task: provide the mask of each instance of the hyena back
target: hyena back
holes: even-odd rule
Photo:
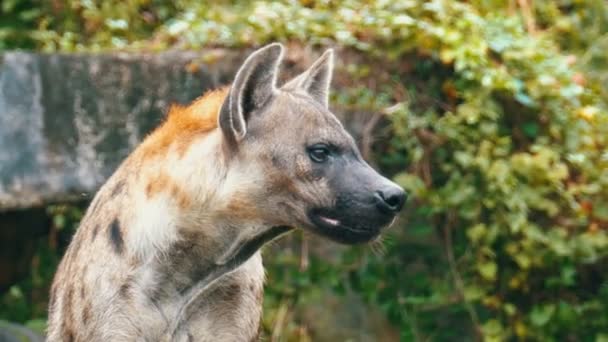
[[[173,106],[164,123],[145,139],[98,192],[79,227],[59,267],[50,292],[48,341],[250,341],[256,339],[261,315],[264,274],[259,248],[266,242],[297,226],[342,243],[360,243],[372,240],[393,220],[406,198],[402,189],[377,173],[363,161],[353,140],[328,108],[328,95],[334,54],[329,49],[307,71],[280,87],[276,87],[276,77],[283,52],[281,44],[271,44],[253,53],[242,65],[230,87],[210,92],[186,107]]]

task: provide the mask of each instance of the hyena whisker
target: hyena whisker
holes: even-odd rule
[[[377,238],[371,242],[369,246],[372,253],[378,257],[382,257],[386,255],[387,251],[387,248],[385,244],[385,239],[384,235],[382,235]]]

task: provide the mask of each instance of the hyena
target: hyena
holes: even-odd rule
[[[264,271],[259,250],[263,244],[297,226],[341,243],[354,244],[370,241],[392,222],[405,201],[405,193],[399,186],[380,175],[363,160],[352,138],[328,108],[328,95],[333,66],[333,51],[328,49],[308,70],[280,87],[275,84],[284,47],[275,43],[262,48],[250,55],[239,69],[231,86],[207,93],[187,107],[173,106],[162,124],[126,159],[95,196],[60,264],[51,289],[48,332],[48,341],[249,341],[257,339],[263,293]]]

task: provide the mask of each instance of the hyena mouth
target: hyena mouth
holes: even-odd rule
[[[355,244],[369,242],[379,235],[381,230],[380,227],[367,227],[346,218],[339,217],[328,210],[318,209],[314,209],[309,211],[308,215],[309,219],[313,225],[313,231],[321,235],[329,238],[337,242],[349,244]]]
[[[318,218],[326,224],[330,226],[334,226],[336,227],[340,226],[340,222],[338,219],[334,219],[326,216],[320,215],[318,215]]]

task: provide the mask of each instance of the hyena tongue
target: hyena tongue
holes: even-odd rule
[[[339,220],[338,220],[323,216],[319,216],[319,218],[329,225],[334,226],[339,226],[340,222]]]

